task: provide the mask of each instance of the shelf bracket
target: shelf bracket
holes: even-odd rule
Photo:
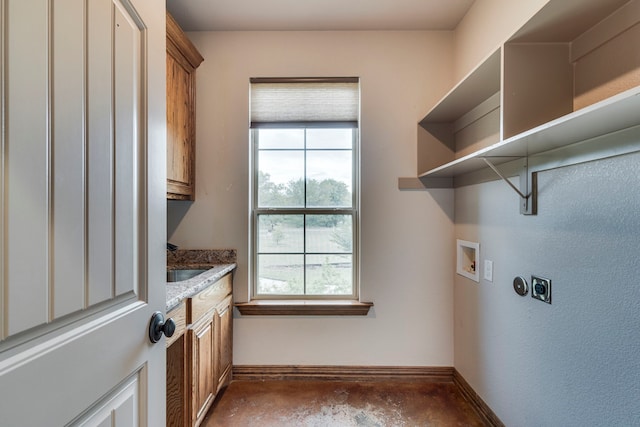
[[[524,215],[537,215],[537,172],[529,172],[528,160],[525,156],[523,168],[520,174],[520,189],[515,186],[510,180],[506,178],[488,158],[484,157],[482,158],[489,167],[505,182],[520,196],[520,213]]]

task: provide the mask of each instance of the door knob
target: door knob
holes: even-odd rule
[[[163,334],[167,337],[170,337],[175,333],[176,325],[172,317],[165,320],[163,314],[157,310],[152,316],[149,327],[149,338],[152,343],[157,343],[161,338]]]

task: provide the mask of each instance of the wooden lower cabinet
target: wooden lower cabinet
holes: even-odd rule
[[[167,349],[167,426],[176,427],[198,427],[213,403],[218,392],[231,381],[232,355],[232,314],[231,273],[191,298],[187,300],[187,324],[182,336],[172,342]],[[173,310],[166,315],[171,318]],[[202,312],[208,306],[209,310]],[[197,318],[193,319],[194,314]]]
[[[187,409],[191,407],[190,390],[190,377],[187,373],[189,368],[187,346],[187,334],[183,334],[167,348],[166,386],[166,418],[167,426],[180,427],[187,427],[191,425],[190,421],[190,413]]]
[[[192,394],[193,398],[192,403],[192,412],[191,419],[194,420],[194,425],[199,425],[213,402],[217,388],[218,378],[215,365],[216,339],[216,328],[214,314],[213,312],[187,332],[190,337],[192,356]]]
[[[219,335],[219,340],[217,356],[217,364],[218,380],[217,389],[219,390],[226,385],[231,379],[232,355],[232,297],[230,294],[222,303],[216,312]]]

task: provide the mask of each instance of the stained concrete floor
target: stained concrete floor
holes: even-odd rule
[[[438,427],[461,426],[485,426],[482,420],[462,396],[453,383],[377,382],[282,381],[233,381],[216,402],[203,422],[201,427],[253,427],[393,427],[434,426]]]

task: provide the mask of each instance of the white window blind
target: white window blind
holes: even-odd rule
[[[359,112],[359,84],[357,78],[323,79],[281,79],[257,78],[251,80],[251,127],[257,127],[265,123],[347,122],[357,123]]]

